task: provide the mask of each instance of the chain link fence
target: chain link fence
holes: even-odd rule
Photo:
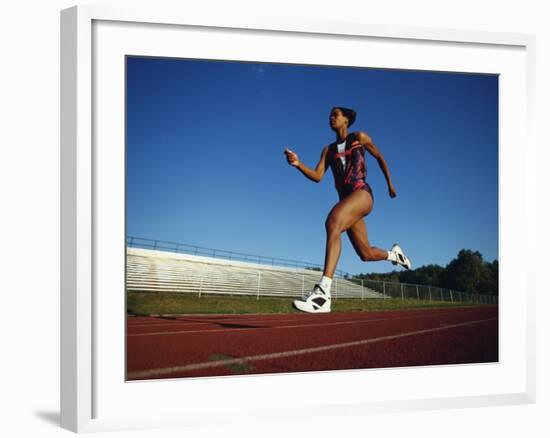
[[[394,282],[389,282],[377,280],[359,279],[352,279],[352,281],[362,284],[363,286],[380,293],[387,298],[412,299],[435,301],[442,301],[487,304],[498,304],[498,297],[494,295],[480,294],[472,294],[438,287]]]
[[[381,298],[414,299],[432,301],[440,301],[483,304],[498,304],[498,296],[485,294],[471,294],[438,287],[386,281],[354,278],[345,271],[337,270],[332,293],[335,299],[342,298]],[[128,236],[127,241],[128,248],[138,248],[147,250],[164,251],[236,261],[266,265],[305,269],[311,271],[322,271],[322,265],[300,261],[263,256],[191,245],[167,241]],[[270,295],[268,285],[283,291],[281,279],[274,280],[273,285],[269,284],[270,274],[264,273],[264,281],[261,280],[261,274],[253,272],[254,281],[246,281],[246,283],[259,283],[254,289],[258,295]],[[290,296],[297,290],[309,289],[318,281],[317,274],[313,275],[292,275],[292,290],[287,291]],[[148,287],[153,288],[139,271],[134,272],[130,264],[128,279],[135,290]],[[174,284],[182,281],[181,276],[177,282],[172,278],[167,281],[171,284],[153,285],[162,289],[171,289]],[[200,280],[199,288],[200,292],[206,284],[204,280]],[[164,282],[159,277],[155,282]],[[152,276],[150,271],[146,277]],[[164,268],[158,267],[160,271]]]

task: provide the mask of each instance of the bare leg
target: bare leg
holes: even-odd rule
[[[332,279],[341,251],[341,233],[349,229],[364,217],[370,213],[373,204],[371,195],[367,192],[363,190],[357,190],[339,202],[331,211],[328,216],[325,224],[327,235],[324,271],[323,275]],[[366,236],[366,227],[365,229],[365,238]]]
[[[375,261],[386,260],[389,252],[369,245],[368,235],[364,219],[362,218],[349,228],[347,231],[348,236],[357,254],[358,254],[362,261]]]

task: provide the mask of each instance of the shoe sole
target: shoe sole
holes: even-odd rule
[[[323,307],[318,310],[312,309],[314,308],[308,307],[300,308],[300,304],[307,304],[302,301],[296,300],[293,303],[293,307],[302,312],[307,313],[330,313],[331,311],[330,307]]]

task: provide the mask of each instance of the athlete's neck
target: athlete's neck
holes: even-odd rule
[[[336,131],[336,141],[339,143],[345,141],[348,135],[348,131],[347,128],[343,127],[345,128],[341,128]]]

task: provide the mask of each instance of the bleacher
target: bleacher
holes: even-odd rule
[[[261,297],[300,297],[303,292],[311,289],[320,279],[320,272],[308,269],[281,267],[179,253],[139,248],[127,247],[127,262],[126,281],[127,289],[131,291],[152,291],[182,293],[204,294],[247,295]],[[383,294],[343,278],[334,278],[332,288],[332,298],[384,298]]]

